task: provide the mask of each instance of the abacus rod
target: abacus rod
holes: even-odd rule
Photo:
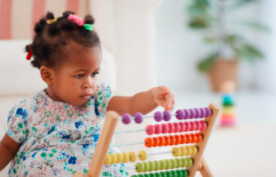
[[[147,129],[139,129],[135,130],[129,130],[121,131],[117,131],[113,134],[118,134],[129,133],[134,132],[147,131]]]
[[[109,146],[111,147],[115,147],[122,146],[135,145],[139,144],[143,144],[146,142],[136,142],[132,143],[119,144],[115,145],[117,144],[114,145]]]
[[[104,172],[110,172],[120,170],[119,168],[114,168],[116,169],[104,170],[102,171]],[[123,170],[131,170],[136,169],[136,167],[127,167]]]
[[[148,156],[158,155],[161,154],[172,153],[172,151],[163,151],[165,152],[152,153],[148,153]]]

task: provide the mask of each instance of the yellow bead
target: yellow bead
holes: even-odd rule
[[[180,149],[177,147],[173,147],[172,150],[172,154],[174,157],[178,157],[180,154]]]
[[[191,146],[192,151],[191,155],[193,156],[197,154],[198,150],[196,146]]]
[[[129,161],[129,157],[127,153],[125,152],[122,153],[123,160],[122,161],[123,163],[127,163]]]
[[[180,156],[185,156],[186,155],[186,151],[185,147],[181,146],[180,148],[179,146],[180,152]]]
[[[123,158],[121,153],[117,153],[115,154],[116,156],[116,163],[122,163],[122,160]]]
[[[188,146],[185,147],[186,152],[185,156],[190,156],[191,154],[191,148]]]
[[[111,159],[110,155],[107,155],[105,159],[104,165],[109,165],[111,163]]]
[[[115,154],[110,154],[111,159],[111,163],[109,164],[115,164],[116,162],[116,158]]]
[[[147,155],[146,151],[142,150],[143,151],[140,151],[138,155],[139,155],[139,159],[142,161],[143,161],[147,159]]]
[[[135,162],[137,158],[136,154],[133,152],[129,152],[129,159],[131,162]]]

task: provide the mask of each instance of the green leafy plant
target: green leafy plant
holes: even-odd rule
[[[204,41],[210,45],[208,46],[217,46],[215,50],[206,55],[198,65],[198,69],[203,72],[209,71],[212,67],[217,59],[222,59],[231,58],[236,60],[240,60],[242,59],[252,61],[258,60],[263,58],[264,56],[260,50],[245,38],[241,33],[234,30],[230,27],[244,27],[244,30],[253,29],[265,32],[269,32],[268,27],[251,20],[245,20],[244,18],[234,19],[234,13],[238,10],[240,10],[247,5],[258,2],[258,0],[189,0],[191,1],[188,7],[189,21],[189,27],[193,29],[201,31],[204,35]]]

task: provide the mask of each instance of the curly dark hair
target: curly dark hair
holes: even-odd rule
[[[97,34],[94,30],[92,31],[86,30],[83,26],[79,26],[73,21],[68,19],[68,16],[75,13],[71,11],[64,12],[62,17],[57,18],[56,22],[47,25],[47,20],[51,20],[56,18],[52,12],[47,12],[46,17],[41,18],[36,24],[34,29],[35,33],[36,33],[34,37],[33,42],[25,47],[26,52],[32,51],[32,55],[33,59],[30,63],[35,67],[40,69],[41,65],[42,66],[54,67],[64,59],[65,52],[62,49],[71,42],[74,42],[83,46],[91,48],[96,46],[100,46],[100,42],[99,38]],[[91,15],[87,15],[84,19],[84,24],[94,24],[94,19]]]

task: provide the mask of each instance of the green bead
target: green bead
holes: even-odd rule
[[[175,159],[170,159],[171,163],[171,169],[177,168],[176,167],[176,163]]]
[[[138,163],[134,166],[136,167],[136,172],[140,173],[143,172],[144,168],[144,165],[142,163]]]
[[[175,159],[176,163],[176,168],[178,168],[182,167],[182,163],[181,159]]]
[[[182,171],[180,170],[176,170],[176,172],[178,176],[178,177],[182,177]]]
[[[159,163],[160,161],[160,170],[162,170],[166,169],[166,164],[164,160],[160,160]]]
[[[187,177],[188,175],[188,171],[186,170],[182,170],[183,177]]]
[[[178,174],[175,172],[177,171],[171,170],[172,177],[178,177]]]
[[[160,170],[161,166],[160,168],[160,162],[158,161],[154,161],[155,168],[155,172],[156,171]]]
[[[149,176],[152,177],[156,177],[155,174],[156,173],[150,173]]]
[[[167,159],[165,160],[166,168],[164,169],[168,169],[166,170],[171,169],[171,161]]]
[[[161,174],[157,172],[158,173],[154,173],[155,175],[155,177],[161,177]]]
[[[139,174],[138,177],[144,177],[144,175],[143,174]]]
[[[166,171],[166,173],[167,177],[172,177],[172,175],[170,171]]]
[[[130,177],[139,177],[137,175],[133,175]]]
[[[149,164],[147,162],[143,162],[143,166],[144,166],[143,172],[147,172],[149,169]]]
[[[144,174],[144,177],[150,177],[149,174]]]
[[[187,168],[190,168],[193,164],[193,160],[191,158],[187,158],[188,164],[187,163]]]
[[[161,177],[167,177],[167,176],[165,172],[160,172]]]
[[[151,161],[148,162],[149,168],[149,170],[150,172],[155,170],[155,166],[153,162]]]
[[[182,167],[187,167],[188,160],[187,162],[186,158],[181,158],[182,164],[181,168]]]

